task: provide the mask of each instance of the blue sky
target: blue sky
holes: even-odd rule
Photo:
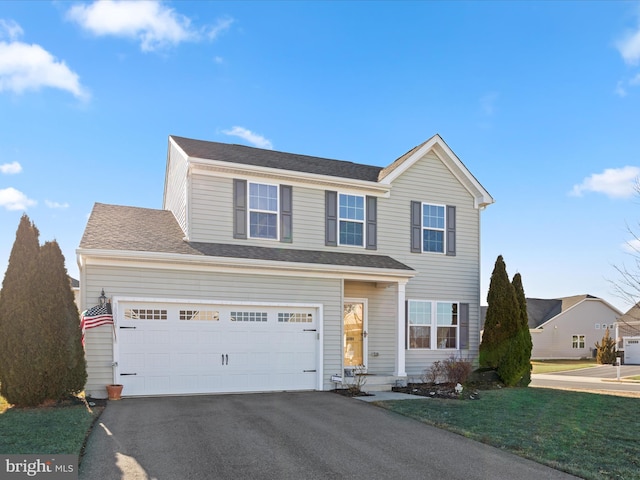
[[[177,135],[384,166],[438,132],[497,201],[482,214],[482,296],[484,301],[495,259],[502,253],[510,275],[521,272],[527,297],[549,298],[591,293],[626,311],[628,304],[614,294],[613,282],[619,279],[615,266],[633,266],[627,244],[634,239],[627,229],[638,226],[640,197],[633,190],[640,172],[640,1],[597,2],[362,2],[35,2],[3,1],[0,5],[0,274],[5,270],[20,217],[25,210],[41,232],[41,241],[56,239],[61,245],[70,275],[78,277],[75,252],[94,202],[161,208],[168,135]]]

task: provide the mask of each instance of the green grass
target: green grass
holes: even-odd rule
[[[4,454],[72,454],[79,455],[88,431],[98,413],[95,409],[90,412],[86,406],[81,405],[58,407],[21,408],[9,408],[5,400],[0,397],[0,451]]]
[[[593,360],[556,360],[534,361],[531,362],[532,366],[532,373],[535,374],[551,373],[561,371],[575,370],[578,369],[598,366],[594,358]]]
[[[587,479],[640,479],[640,444],[638,434],[640,427],[638,412],[640,399],[538,388],[510,388],[501,390],[483,391],[479,400],[452,400],[434,399],[379,402],[380,406],[415,419],[512,452],[516,454]]]

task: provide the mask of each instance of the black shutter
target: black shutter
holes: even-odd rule
[[[247,239],[247,184],[246,180],[233,179],[233,210],[234,212],[233,237],[237,239]]]
[[[375,250],[377,249],[377,198],[372,196],[366,196],[366,249]]]
[[[325,191],[325,245],[330,246],[337,246],[337,230],[338,226],[337,213],[337,191]]]
[[[280,188],[280,241],[286,243],[292,243],[292,187],[287,185],[281,185]]]
[[[451,256],[456,256],[456,206],[446,205],[446,255]]]
[[[417,201],[411,201],[411,238],[410,251],[413,253],[422,253],[422,203]]]
[[[460,337],[459,341],[460,349],[469,349],[469,303],[460,303],[459,306],[459,321]]]

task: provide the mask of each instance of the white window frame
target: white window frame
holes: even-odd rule
[[[247,187],[247,230],[248,238],[254,239],[279,241],[280,237],[280,184],[272,184],[263,182],[249,181]],[[251,208],[251,185],[263,185],[271,187],[276,187],[276,211]],[[257,236],[251,236],[251,213],[257,213],[274,214],[276,217],[276,237],[274,238]]]
[[[582,334],[573,334],[572,337],[572,349],[585,349],[586,347],[586,335]]]
[[[409,350],[433,350],[435,351],[446,350],[450,351],[459,350],[460,342],[460,302],[456,301],[433,300],[409,299],[407,309],[407,346]],[[430,324],[411,323],[410,313],[412,303],[417,303],[430,304]],[[412,347],[411,327],[430,327],[430,347]],[[438,325],[438,306],[443,304],[452,305],[456,305],[456,325]],[[438,327],[455,328],[456,334],[456,343],[455,347],[450,347],[440,348],[438,345]]]
[[[366,244],[366,220],[367,216],[366,207],[366,196],[358,194],[342,192],[338,192],[337,207],[337,217],[338,221],[337,228],[337,237],[338,245],[359,248],[364,248]],[[363,219],[359,220],[342,217],[340,213],[340,201],[342,196],[353,197],[358,197],[362,198],[363,206]],[[362,226],[362,244],[358,245],[350,244],[341,242],[340,226],[342,221],[353,223],[360,223]]]
[[[420,219],[421,223],[421,251],[424,253],[440,255],[444,255],[446,252],[446,243],[447,213],[447,209],[446,205],[439,204],[435,203],[426,202],[422,202],[421,215]],[[443,228],[428,227],[424,225],[424,211],[427,206],[439,207],[443,209],[443,219],[444,223]],[[438,231],[442,232],[442,251],[430,251],[424,249],[424,236],[426,230],[434,231]]]

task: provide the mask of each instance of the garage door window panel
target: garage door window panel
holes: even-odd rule
[[[313,318],[312,314],[300,313],[288,313],[278,312],[278,323],[313,323]]]
[[[219,321],[219,312],[212,310],[179,310],[179,319],[182,321],[213,321],[215,322]]]
[[[134,308],[129,309],[125,309],[124,318],[127,320],[167,320],[167,309],[156,309]]]
[[[267,322],[267,318],[268,316],[267,312],[230,312],[230,320],[233,322]]]

